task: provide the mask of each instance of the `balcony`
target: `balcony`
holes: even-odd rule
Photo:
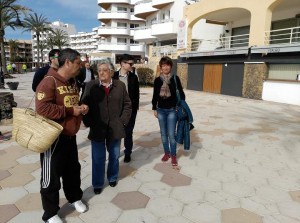
[[[138,2],[134,7],[134,15],[139,18],[145,19],[150,15],[159,10],[152,7],[152,1],[150,0],[145,0]]]
[[[130,47],[130,52],[144,52],[145,50],[145,46],[140,44],[131,44]]]
[[[130,29],[125,27],[126,28],[122,27],[100,27],[102,28],[98,28],[98,35],[102,36],[119,35],[130,35]]]
[[[98,13],[98,15],[97,19],[106,24],[107,23],[111,20],[113,19],[128,20],[130,19],[130,14],[128,12],[120,11],[103,11]]]
[[[104,9],[106,10],[110,8],[111,4],[115,3],[122,4],[131,4],[131,0],[98,0],[98,5]]]
[[[171,19],[167,20],[156,21],[152,24],[151,29],[152,30],[151,33],[152,35],[161,38],[169,38],[170,36],[174,37],[175,36],[176,38],[177,32],[177,24],[172,20],[174,19]]]
[[[151,35],[151,27],[146,27],[147,26],[143,27],[140,27],[136,29],[135,28],[134,35],[134,40],[137,41],[148,42],[146,43],[151,42],[156,39],[155,37]]]
[[[282,29],[267,31],[265,33],[265,45],[280,44],[287,44],[291,45],[297,43],[299,44],[300,42],[300,26],[296,27],[294,27],[283,29]]]
[[[174,0],[152,0],[152,5],[154,8],[161,9],[166,6],[172,3],[174,3]]]
[[[101,51],[129,51],[130,49],[130,45],[128,44],[120,43],[116,43],[104,42],[100,44],[98,44],[98,50]]]

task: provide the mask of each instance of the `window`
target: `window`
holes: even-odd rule
[[[127,39],[125,38],[117,38],[117,44],[126,44],[127,43]]]
[[[117,10],[119,12],[127,12],[127,8],[123,7],[118,7]]]
[[[118,28],[127,28],[127,23],[122,23],[118,22],[117,25]]]

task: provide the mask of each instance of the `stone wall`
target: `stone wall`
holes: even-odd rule
[[[11,119],[13,117],[12,112],[12,108],[17,106],[17,104],[14,100],[13,94],[11,93],[0,93],[0,121],[6,119]]]
[[[268,70],[268,68],[266,64],[245,64],[244,71],[243,92],[243,97],[247,98],[256,99],[262,99],[263,81],[267,76]]]
[[[187,88],[188,71],[188,64],[184,63],[178,63],[177,66],[177,74],[180,78],[183,88]]]

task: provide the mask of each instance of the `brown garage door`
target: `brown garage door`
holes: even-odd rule
[[[205,64],[204,67],[204,74],[203,87],[203,91],[207,92],[216,93],[221,93],[221,89],[222,73],[222,64]]]

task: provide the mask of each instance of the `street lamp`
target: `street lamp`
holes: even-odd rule
[[[23,26],[22,22],[20,21],[19,16],[17,10],[13,7],[9,5],[6,5],[0,8],[0,41],[3,41],[3,45],[1,46],[0,61],[0,89],[4,89],[5,87],[4,77],[3,66],[6,65],[2,63],[2,58],[5,62],[5,56],[4,41],[5,30],[4,27],[2,20],[2,14],[3,16],[2,10],[6,8],[10,8],[15,11],[17,18],[15,22],[14,23],[15,26]],[[4,57],[3,59],[2,57],[2,52],[3,52]]]

